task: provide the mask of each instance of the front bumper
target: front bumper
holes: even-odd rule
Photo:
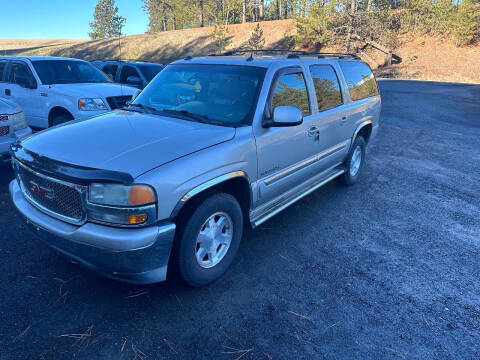
[[[139,284],[149,284],[166,280],[167,267],[174,238],[175,227],[173,223],[151,226],[145,228],[129,229],[116,228],[90,223],[79,226],[72,225],[53,218],[40,211],[26,200],[21,191],[16,180],[12,180],[9,187],[11,197],[15,206],[36,236],[61,253],[78,262],[99,275],[121,281]]]

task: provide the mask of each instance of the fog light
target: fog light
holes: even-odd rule
[[[136,215],[132,215],[128,216],[128,223],[133,225],[136,224],[141,224],[147,221],[148,217],[147,214],[140,214]]]

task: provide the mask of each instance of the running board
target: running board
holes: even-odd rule
[[[279,198],[273,200],[257,209],[250,211],[250,221],[253,228],[258,226],[291,205],[337,177],[343,174],[346,170],[340,169],[337,166],[335,168],[327,172],[327,174],[323,176],[319,175],[320,179],[320,182],[316,183],[316,179],[312,179],[307,181],[295,188],[284,194]]]

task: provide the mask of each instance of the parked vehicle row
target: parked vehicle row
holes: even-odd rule
[[[50,246],[103,276],[133,283],[151,283],[166,280],[168,270],[172,270],[193,286],[205,285],[217,279],[231,264],[239,247],[245,226],[256,227],[301,198],[333,179],[350,186],[358,180],[364,164],[367,144],[375,137],[379,127],[381,100],[375,79],[369,67],[354,55],[293,53],[286,55],[231,55],[184,59],[166,66],[132,102],[123,108],[98,116],[57,126],[13,145],[12,153],[16,179],[10,183],[10,195],[17,209],[35,233]],[[37,59],[28,59],[38,83],[44,84],[45,76]],[[104,98],[103,93],[94,100],[84,101],[81,105],[97,112]],[[91,80],[103,78],[88,67]],[[4,75],[12,71],[10,62]],[[66,67],[80,64],[61,64]]]
[[[32,127],[39,128],[48,128],[72,120],[80,120],[123,107],[131,100],[133,95],[139,92],[136,88],[124,85],[115,84],[100,70],[88,62],[76,59],[48,57],[0,57],[0,97],[13,101],[21,107],[25,115],[27,123]]]

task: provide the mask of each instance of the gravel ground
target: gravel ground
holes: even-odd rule
[[[234,265],[219,281],[205,288],[193,289],[169,282],[151,286],[132,286],[96,277],[73,264],[31,237],[15,214],[7,194],[7,185],[13,174],[6,167],[0,168],[0,336],[0,359],[232,359],[480,359],[480,274],[478,262],[480,251],[480,86],[406,81],[380,81],[383,98],[383,121],[378,138],[369,146],[367,164],[358,185],[348,188],[328,184],[246,235]]]

